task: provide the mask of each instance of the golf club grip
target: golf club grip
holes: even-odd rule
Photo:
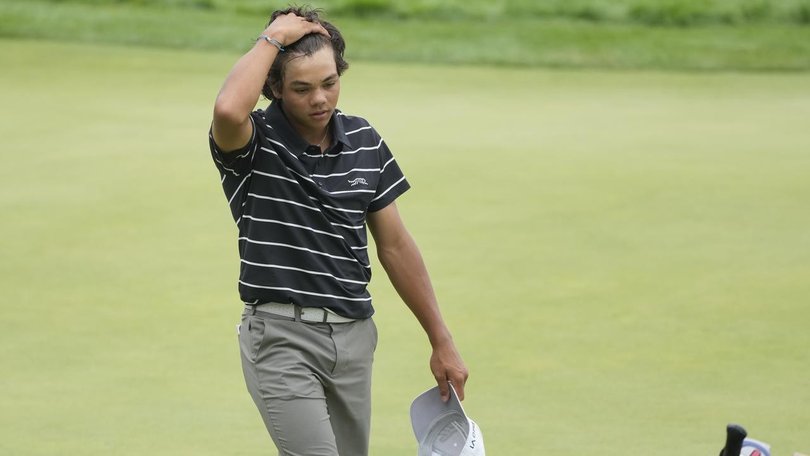
[[[747,435],[745,429],[738,425],[734,424],[729,424],[727,427],[727,433],[726,442],[722,456],[740,456],[744,439]]]

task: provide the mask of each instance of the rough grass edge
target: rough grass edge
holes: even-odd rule
[[[743,0],[730,4],[688,0],[665,0],[650,2],[637,0],[621,3],[596,1],[588,2],[539,2],[471,3],[463,7],[457,2],[375,0],[315,0],[282,2],[277,5],[292,4],[312,4],[326,7],[330,16],[375,19],[422,19],[455,21],[468,20],[504,20],[512,17],[546,19],[556,18],[600,22],[626,23],[657,27],[692,27],[708,25],[726,25],[753,24],[770,22],[788,25],[810,26],[810,0],[799,0],[776,6],[770,0]],[[98,5],[127,5],[134,6],[219,11],[250,15],[269,16],[274,8],[263,2],[251,0],[31,0],[36,2],[60,4],[69,3],[80,3]]]

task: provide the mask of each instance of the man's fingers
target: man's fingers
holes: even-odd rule
[[[430,362],[430,368],[439,389],[441,400],[445,402],[449,399],[449,391],[447,373],[447,369],[443,362],[442,362],[438,352],[434,350]]]
[[[458,372],[456,375],[451,375],[444,377],[436,377],[437,384],[439,388],[440,394],[442,401],[447,402],[450,396],[450,384],[453,387],[459,400],[463,401],[465,396],[464,389],[466,381],[466,376]]]
[[[437,377],[436,380],[439,388],[441,400],[444,402],[448,401],[450,396],[449,387],[449,381],[445,378],[441,378]]]
[[[465,396],[464,391],[464,386],[465,386],[464,382],[452,382],[453,387],[460,401],[463,401]]]
[[[463,401],[465,396],[464,390],[468,375],[466,370],[462,371],[458,371],[449,373],[448,378],[448,383],[452,384],[453,387],[459,399],[459,400]]]
[[[327,30],[323,27],[321,23],[311,21],[305,17],[295,16],[301,21],[308,22],[311,24],[308,28],[305,34],[310,33],[318,33],[326,36],[331,37]],[[295,13],[288,13],[293,15]]]
[[[313,31],[316,32],[331,38],[331,36],[327,30],[319,23],[317,23],[317,28]]]
[[[464,399],[464,387],[468,377],[469,373],[454,346],[451,344],[441,347],[435,348],[430,361],[431,370],[439,388],[441,399],[445,402],[449,400],[450,394],[449,390],[451,383],[460,401]]]
[[[285,39],[283,45],[288,45],[293,43],[310,33],[316,33],[321,34],[327,37],[331,37],[327,30],[318,22],[309,21],[306,17],[299,16],[292,12],[278,17],[269,25],[282,33]]]

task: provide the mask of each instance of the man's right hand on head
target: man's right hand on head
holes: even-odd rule
[[[329,33],[320,23],[308,21],[305,17],[299,16],[293,13],[290,13],[276,17],[265,30],[264,34],[279,41],[284,47],[297,41],[307,34],[314,33],[319,33],[325,36],[329,37]]]

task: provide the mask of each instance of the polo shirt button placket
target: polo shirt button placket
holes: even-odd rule
[[[317,160],[314,167],[316,173],[321,173],[322,169],[324,165],[324,157],[321,155]],[[324,183],[322,179],[317,179],[316,181],[317,185],[321,188],[325,188]],[[317,151],[320,152],[320,150]]]

